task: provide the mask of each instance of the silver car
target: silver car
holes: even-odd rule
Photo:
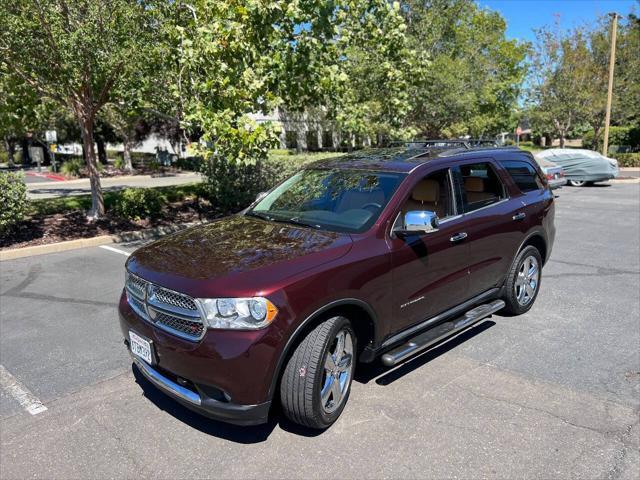
[[[567,182],[564,171],[562,167],[554,163],[543,158],[539,158],[536,156],[536,160],[540,166],[544,174],[551,189],[555,189],[560,188],[566,184]]]

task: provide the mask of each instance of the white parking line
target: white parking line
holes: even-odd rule
[[[113,247],[106,245],[101,245],[100,248],[124,255],[129,257],[130,253]]]
[[[36,397],[10,373],[6,369],[3,365],[0,365],[0,387],[16,399],[24,409],[32,415],[36,415],[47,410],[47,407],[43,405],[41,401]]]

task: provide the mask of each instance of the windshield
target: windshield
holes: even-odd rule
[[[314,228],[348,232],[363,232],[374,223],[391,197],[405,175],[396,173],[329,169],[312,169],[301,171],[284,182],[256,204],[247,214],[268,220],[299,224]]]

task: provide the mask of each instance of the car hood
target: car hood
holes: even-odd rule
[[[277,288],[284,279],[339,258],[348,252],[352,244],[350,235],[267,221],[241,215],[235,215],[181,231],[139,249],[128,260],[127,267],[130,271],[154,283],[197,297],[216,296],[251,296]]]

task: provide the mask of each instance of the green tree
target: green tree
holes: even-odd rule
[[[145,52],[153,42],[154,24],[149,21],[148,6],[144,1],[133,2],[126,0],[23,0],[18,2],[0,1],[0,16],[4,25],[0,30],[0,51],[8,69],[37,94],[71,110],[80,128],[92,190],[92,205],[91,216],[98,217],[105,213],[94,142],[94,129],[97,116],[105,104],[117,101],[116,94],[122,85],[126,84],[145,60]]]
[[[620,25],[617,42],[617,50],[615,71],[614,94],[612,109],[612,118],[616,125],[627,125],[640,127],[640,18],[631,13]]]
[[[399,3],[382,0],[374,0],[368,2],[346,1],[339,4],[335,17],[336,37],[331,49],[325,53],[326,61],[324,70],[325,104],[329,117],[334,119],[349,148],[357,138],[379,144],[391,139],[412,137],[415,131],[404,122],[411,106],[409,85],[416,66],[415,53],[408,45],[404,20],[401,14]]]
[[[581,27],[563,34],[557,25],[555,29],[545,28],[536,31],[536,44],[532,57],[532,65],[531,88],[529,100],[533,105],[533,123],[540,129],[551,133],[560,140],[560,148],[564,147],[566,139],[572,130],[588,119],[594,98],[593,86],[595,69],[598,65],[594,62],[587,32]]]
[[[244,0],[232,2],[220,2],[216,0],[196,0],[189,3],[178,1],[165,4],[163,25],[167,51],[165,57],[172,81],[168,89],[170,102],[177,106],[176,111],[182,125],[188,132],[200,136],[200,151],[207,160],[204,164],[204,173],[210,178],[219,170],[215,162],[258,162],[265,158],[269,148],[276,143],[275,125],[254,122],[249,114],[259,112],[270,112],[283,103],[284,99],[295,97],[301,103],[315,95],[314,90],[320,79],[315,52],[323,48],[323,40],[332,39],[333,29],[330,20],[334,15],[332,2],[313,1],[307,2]]]
[[[481,8],[473,0],[403,0],[401,10],[405,18],[409,44],[416,52],[419,69],[415,70],[410,91],[412,107],[407,119],[424,137],[455,136],[470,134],[474,136],[491,135],[510,128],[509,120],[516,106],[522,82],[526,71],[524,62],[529,46],[506,38],[506,22],[497,12]]]

